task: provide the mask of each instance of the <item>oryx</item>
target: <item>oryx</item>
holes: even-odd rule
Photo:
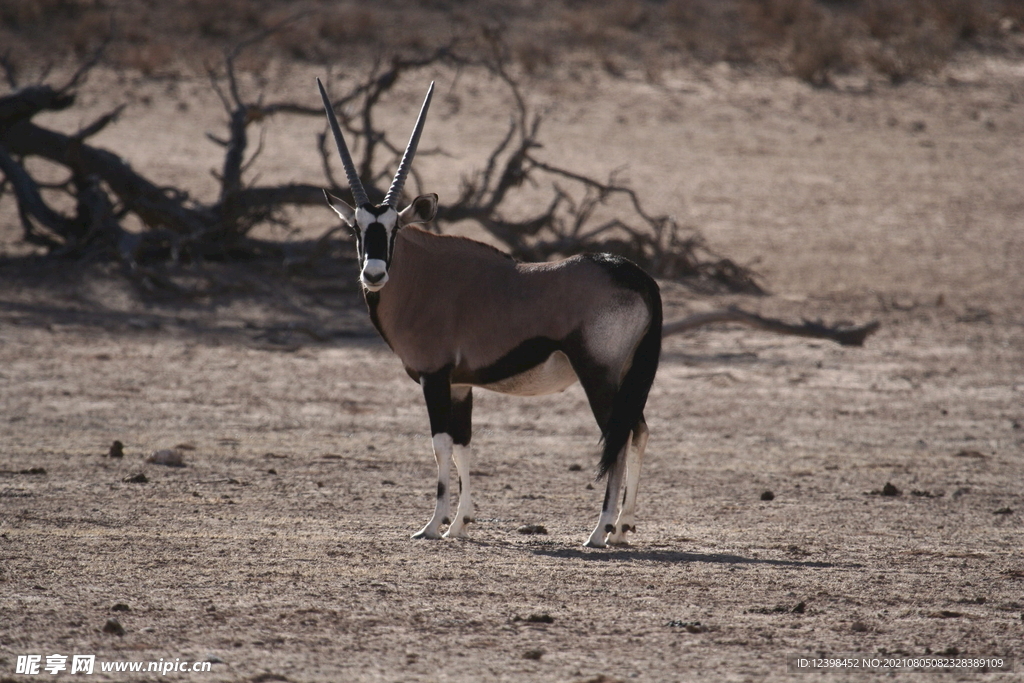
[[[649,435],[643,412],[658,365],[661,344],[662,308],[658,284],[630,260],[607,254],[582,255],[551,263],[522,263],[490,246],[466,238],[438,235],[408,225],[432,221],[437,207],[437,194],[420,195],[401,211],[396,208],[420,138],[433,90],[431,83],[397,173],[382,204],[369,203],[326,93],[318,78],[320,92],[356,205],[352,206],[326,192],[328,203],[354,232],[361,271],[359,277],[373,325],[403,363],[410,377],[421,384],[427,407],[438,474],[436,505],[430,521],[413,538],[441,538],[441,526],[449,524],[446,537],[464,537],[473,513],[469,475],[473,386],[523,396],[561,392],[577,380],[581,382],[605,441],[598,476],[609,476],[600,520],[585,545],[593,547],[625,543],[626,531],[635,531],[634,512],[642,459]],[[461,487],[456,515],[449,519],[449,471],[453,455]]]

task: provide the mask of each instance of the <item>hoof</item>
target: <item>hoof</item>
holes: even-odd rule
[[[441,534],[436,530],[430,530],[426,528],[412,535],[410,539],[419,540],[425,539],[432,540],[437,540],[441,538]]]
[[[608,545],[601,539],[596,539],[590,538],[585,544],[584,542],[584,547],[593,548],[604,548]]]

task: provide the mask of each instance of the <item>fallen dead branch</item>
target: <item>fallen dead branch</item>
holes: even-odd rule
[[[118,107],[72,135],[48,129],[33,123],[35,114],[72,107],[76,92],[97,60],[90,60],[64,88],[33,84],[0,98],[0,170],[17,199],[25,240],[68,258],[106,252],[123,261],[134,276],[158,282],[160,263],[275,255],[293,269],[318,257],[332,231],[302,248],[250,240],[249,233],[259,223],[287,225],[284,208],[323,203],[322,187],[305,184],[258,186],[245,181],[263,149],[260,142],[252,152],[251,127],[273,116],[323,116],[321,107],[300,102],[265,102],[262,94],[252,98],[244,93],[235,67],[240,54],[291,21],[293,17],[244,41],[226,53],[221,67],[207,69],[211,87],[219,96],[227,116],[226,136],[207,134],[208,139],[224,148],[223,164],[215,174],[220,186],[215,202],[203,203],[174,187],[160,187],[129,166],[117,153],[90,145],[87,140],[116,121],[124,108]],[[509,129],[489,155],[482,169],[465,178],[459,197],[437,209],[440,228],[459,221],[473,221],[503,243],[515,258],[537,261],[589,251],[613,252],[630,258],[657,276],[739,292],[760,293],[753,272],[711,252],[696,231],[685,229],[669,216],[653,216],[644,209],[641,197],[611,173],[605,182],[553,164],[540,156],[542,116],[532,112],[516,78],[510,75],[506,48],[494,34],[487,34],[491,57],[480,59],[460,56],[454,42],[420,56],[379,60],[369,74],[332,102],[342,126],[358,144],[357,169],[371,201],[381,200],[378,184],[394,175],[402,148],[376,126],[377,107],[402,78],[422,69],[482,69],[506,87],[515,105]],[[70,171],[70,180],[59,188],[43,188],[26,169],[24,160],[30,156],[45,159]],[[537,214],[512,221],[505,216],[522,188],[540,188],[550,193]],[[323,135],[317,144],[329,190],[344,197],[348,184],[336,182]],[[77,214],[67,217],[52,207],[46,196],[56,190],[74,198]],[[125,232],[121,221],[131,213],[146,227],[142,232]],[[418,191],[422,184],[413,169],[413,183]],[[158,289],[176,290],[167,280]],[[423,156],[443,150],[421,150]]]
[[[727,322],[741,323],[755,328],[775,333],[813,338],[829,339],[845,346],[863,346],[865,339],[880,328],[880,324],[877,320],[861,326],[839,326],[831,327],[820,322],[804,321],[801,325],[793,324],[730,307],[727,309],[691,315],[681,320],[665,324],[663,328],[663,337],[678,334],[683,334],[711,324]]]
[[[184,261],[274,258],[288,271],[308,268],[342,242],[335,226],[315,240],[299,244],[253,240],[248,233],[260,223],[286,224],[283,208],[324,203],[321,186],[303,184],[260,186],[247,183],[246,176],[262,153],[262,139],[250,153],[250,127],[272,116],[324,116],[319,106],[287,101],[269,102],[243,95],[235,65],[241,52],[267,38],[294,17],[243,42],[226,53],[221,68],[207,68],[211,86],[219,96],[228,119],[226,138],[207,133],[208,138],[225,149],[216,201],[200,203],[178,188],[159,186],[135,170],[115,152],[90,145],[87,140],[118,120],[124,107],[117,107],[72,135],[48,129],[31,121],[38,113],[73,107],[77,91],[98,59],[98,52],[61,88],[38,84],[16,89],[15,68],[4,67],[14,92],[0,98],[0,200],[9,187],[16,201],[25,240],[65,259],[108,254],[122,262],[128,275],[148,291],[198,297],[228,286],[211,275],[197,287],[178,284],[165,266]],[[542,116],[532,111],[517,79],[510,74],[508,51],[496,34],[484,32],[490,56],[472,59],[459,55],[455,42],[421,56],[378,61],[367,75],[332,102],[341,125],[357,144],[356,168],[371,202],[384,197],[377,184],[392,177],[403,151],[376,124],[376,108],[401,79],[421,69],[483,69],[506,88],[514,106],[509,126],[479,170],[465,177],[456,200],[437,208],[439,226],[472,220],[501,242],[512,256],[525,261],[542,261],[583,252],[611,252],[627,257],[658,277],[684,282],[700,288],[763,294],[755,272],[713,252],[696,230],[684,228],[671,216],[649,214],[640,195],[612,173],[603,181],[543,159]],[[861,345],[879,323],[856,327],[829,327],[817,321],[794,325],[732,308],[695,316],[664,326],[667,336],[717,322],[735,322],[778,333],[831,339],[845,345]],[[34,156],[64,167],[71,175],[65,183],[46,186],[33,179],[24,162]],[[534,214],[511,220],[505,207],[524,204],[515,197],[523,187],[549,194]],[[327,185],[332,193],[346,197],[349,184],[336,182],[324,133],[316,140]],[[68,216],[54,209],[46,197],[60,191],[74,199],[75,214]],[[140,232],[127,232],[121,222],[133,213],[146,228]],[[423,187],[413,169],[412,176],[416,191]],[[444,150],[422,150],[423,156]]]

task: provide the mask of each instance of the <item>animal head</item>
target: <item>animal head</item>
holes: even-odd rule
[[[421,195],[400,212],[397,205],[422,132],[434,87],[431,83],[422,106],[414,129],[391,186],[382,203],[374,205],[369,201],[349,152],[326,92],[321,82],[316,79],[355,203],[355,207],[325,191],[328,203],[355,234],[360,268],[360,282],[367,291],[377,292],[387,283],[397,232],[405,225],[427,222],[434,218],[438,199],[436,194]]]

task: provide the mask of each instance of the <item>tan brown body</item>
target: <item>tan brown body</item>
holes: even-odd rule
[[[501,385],[472,381],[520,345],[533,339],[566,340],[575,334],[615,376],[609,379],[619,380],[650,321],[650,313],[641,293],[616,287],[611,275],[603,268],[582,256],[551,263],[521,263],[482,243],[458,237],[436,235],[410,226],[397,233],[388,282],[371,305],[377,327],[413,377],[451,367],[453,384],[469,384],[502,390]],[[550,372],[570,382],[553,381],[551,391],[563,390],[576,376],[565,376],[562,364],[555,360]],[[510,393],[548,393],[513,384]]]

